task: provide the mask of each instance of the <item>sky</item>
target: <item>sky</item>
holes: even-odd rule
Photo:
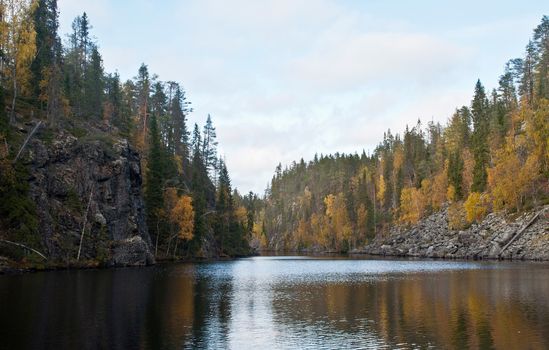
[[[285,0],[59,0],[60,33],[65,36],[74,17],[86,11],[93,27],[91,33],[97,40],[106,72],[118,71],[124,80],[135,76],[141,63],[147,64],[151,73],[157,74],[160,81],[180,81],[195,111],[189,116],[189,129],[195,122],[202,126],[210,113],[217,132],[220,155],[225,158],[233,184],[244,194],[250,190],[262,194],[270,181],[277,164],[287,165],[300,159],[311,160],[315,154],[369,152],[382,140],[384,131],[402,132],[407,125],[415,125],[418,119],[445,123],[456,108],[470,103],[475,82],[479,79],[489,89],[496,87],[506,61],[523,55],[524,48],[543,15],[549,15],[548,1],[471,1]]]

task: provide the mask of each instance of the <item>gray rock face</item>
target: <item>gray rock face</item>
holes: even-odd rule
[[[549,205],[524,214],[514,219],[501,214],[490,214],[481,222],[473,225],[466,230],[460,231],[450,230],[448,226],[448,214],[447,209],[437,212],[422,220],[416,225],[410,228],[402,227],[393,227],[388,236],[376,238],[372,243],[354,253],[363,253],[376,255],[477,259],[507,259],[530,260],[549,260]],[[519,235],[514,238],[517,232],[528,224],[533,217],[539,213],[540,214],[535,221]],[[506,249],[501,251],[510,241],[511,243]]]
[[[113,247],[112,263],[116,266],[137,266],[148,265],[154,263],[154,259],[149,249],[149,245],[139,236],[135,236],[124,240],[116,241]]]
[[[79,140],[65,131],[58,131],[49,144],[38,137],[32,140],[29,146],[29,155],[26,159],[30,169],[30,194],[36,203],[42,242],[51,258],[66,261],[76,258],[83,225],[84,231],[81,259],[100,259],[115,265],[142,265],[155,262],[150,252],[151,243],[145,220],[145,213],[141,190],[142,181],[139,154],[123,139]],[[84,217],[89,200],[89,210],[85,221]]]

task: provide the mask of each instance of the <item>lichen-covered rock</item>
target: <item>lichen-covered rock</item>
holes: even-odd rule
[[[354,253],[364,253],[376,255],[452,258],[488,259],[549,260],[549,206],[545,206],[523,214],[514,219],[504,215],[492,213],[479,223],[471,225],[468,229],[461,231],[455,231],[448,228],[448,210],[444,209],[425,218],[412,227],[394,227],[388,236],[377,238],[363,249],[354,251]],[[517,232],[528,224],[537,215],[537,219],[519,235],[514,238]]]
[[[81,259],[90,259],[111,261],[115,264],[130,265],[153,262],[150,239],[145,221],[145,211],[141,188],[142,182],[139,153],[132,148],[125,139],[118,139],[107,134],[99,134],[95,137],[76,138],[65,130],[55,131],[43,131],[54,134],[47,138],[37,135],[29,144],[27,153],[24,159],[29,169],[30,196],[35,201],[39,222],[40,238],[49,258],[53,260],[69,261],[76,258],[82,230],[84,228],[82,244]],[[131,253],[123,254],[121,248],[129,243]],[[89,209],[86,216],[86,209],[89,201]]]

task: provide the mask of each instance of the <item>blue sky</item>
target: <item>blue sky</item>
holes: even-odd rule
[[[389,127],[393,132],[401,132],[406,124],[414,125],[418,119],[446,122],[456,107],[469,103],[475,82],[479,78],[489,88],[495,87],[507,59],[521,56],[534,28],[549,11],[548,1],[433,1],[225,0],[164,1],[140,0],[59,0],[61,33],[68,33],[73,18],[84,11],[88,13],[108,73],[118,70],[123,79],[134,77],[142,61],[162,80],[174,80],[183,84],[195,111],[189,119],[202,125],[210,112],[217,130],[221,155],[225,156],[234,185],[243,193],[251,189],[262,194],[278,163],[287,164],[302,157],[310,161],[315,153],[356,152],[372,150]]]

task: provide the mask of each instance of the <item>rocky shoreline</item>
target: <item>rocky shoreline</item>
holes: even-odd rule
[[[409,227],[399,226],[392,228],[388,236],[378,237],[371,243],[363,248],[352,251],[353,254],[364,254],[390,256],[454,259],[497,259],[520,260],[549,260],[549,204],[524,213],[516,217],[499,213],[488,214],[482,221],[462,230],[453,230],[448,227],[448,209],[446,208],[423,219],[416,225]]]

